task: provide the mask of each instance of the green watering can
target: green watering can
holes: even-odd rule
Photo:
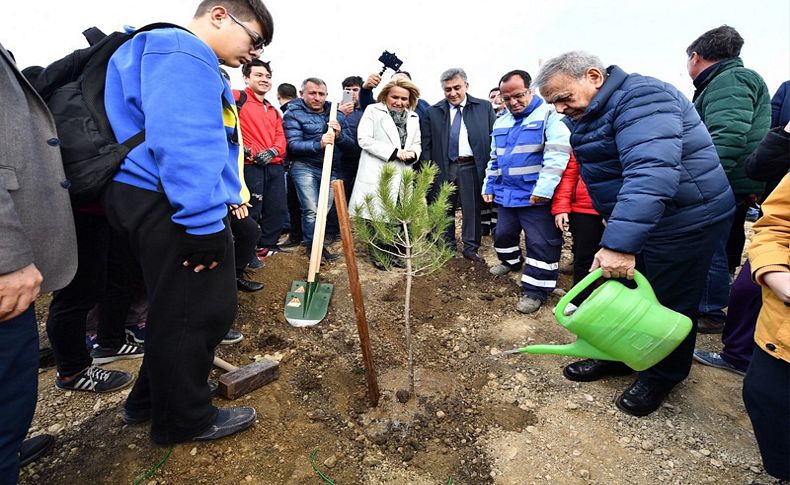
[[[608,280],[592,292],[571,316],[564,316],[564,309],[578,294],[602,276],[602,271],[598,269],[588,275],[568,292],[556,306],[555,315],[560,324],[577,336],[576,342],[564,345],[530,345],[508,353],[553,354],[622,362],[637,371],[648,369],[669,355],[688,335],[692,327],[691,320],[686,316],[662,306],[658,301],[647,279],[640,272],[635,272],[634,279],[637,285],[637,289],[630,289],[616,280]]]

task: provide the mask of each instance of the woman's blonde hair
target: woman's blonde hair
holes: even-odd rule
[[[398,78],[389,81],[382,89],[377,98],[378,103],[379,102],[385,103],[386,96],[393,87],[399,87],[405,89],[409,92],[409,110],[414,111],[417,105],[418,100],[420,96],[420,92],[416,85],[407,79]]]

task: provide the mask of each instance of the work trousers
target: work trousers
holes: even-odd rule
[[[481,225],[482,183],[475,163],[463,163],[449,162],[449,168],[445,178],[449,182],[455,186],[455,190],[449,199],[450,213],[453,219],[446,232],[445,237],[450,247],[453,251],[457,246],[455,234],[455,213],[460,202],[462,214],[462,231],[463,253],[472,253],[477,251],[480,246],[482,232]]]
[[[36,404],[37,393],[39,350],[38,333],[34,307],[32,304],[27,310],[17,317],[0,323],[0,485],[13,485],[17,483],[19,468],[19,450],[31,424]]]
[[[658,236],[649,236],[641,252],[636,256],[636,268],[648,279],[659,302],[664,306],[689,317],[692,322],[692,330],[679,346],[667,357],[652,367],[639,373],[639,379],[651,385],[667,391],[685,379],[690,371],[697,330],[698,306],[716,243],[724,237],[730,225],[730,220],[724,220],[687,233]]]
[[[146,350],[137,380],[125,404],[127,411],[138,415],[150,410],[152,415],[151,438],[156,443],[167,444],[190,440],[208,427],[216,417],[217,409],[213,406],[207,379],[212,366],[215,348],[229,329],[235,317],[237,306],[233,243],[228,219],[225,218],[226,251],[223,262],[217,268],[197,273],[181,265],[179,252],[186,228],[171,222],[175,211],[164,194],[141,189],[114,181],[106,191],[105,208],[110,225],[128,240],[132,251],[140,262],[149,300],[149,311],[146,326]]]
[[[783,480],[790,480],[790,362],[775,358],[760,347],[756,346],[743,383],[743,399],[752,424],[766,473]]]
[[[562,243],[562,232],[555,226],[550,204],[523,207],[499,207],[498,220],[494,240],[494,247],[498,257],[502,263],[515,268],[523,261],[522,284],[522,294],[544,302],[556,286]],[[526,258],[523,258],[519,244],[520,234],[523,229],[525,237]]]
[[[286,215],[287,203],[286,188],[284,178],[284,166],[280,163],[271,163],[266,165],[249,164],[244,166],[244,172],[245,182],[250,192],[250,206],[249,213],[252,218],[260,227],[260,236],[257,242],[258,247],[269,248],[276,245],[281,234],[284,220]]]

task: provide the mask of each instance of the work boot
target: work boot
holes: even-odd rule
[[[531,297],[527,295],[522,295],[516,305],[516,310],[524,314],[530,314],[538,311],[542,304],[542,301]]]
[[[514,270],[510,265],[500,263],[490,268],[489,271],[492,275],[501,276],[505,275]]]

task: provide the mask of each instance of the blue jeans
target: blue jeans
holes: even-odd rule
[[[728,303],[730,288],[730,278],[727,253],[726,248],[729,235],[729,229],[732,222],[730,219],[727,225],[727,230],[722,239],[716,242],[715,250],[705,281],[705,285],[699,305],[699,309],[700,315],[719,318],[723,321],[725,317],[723,309]]]
[[[36,406],[39,356],[38,335],[34,306],[32,304],[24,313],[10,320],[0,323],[0,485],[17,484],[19,468],[19,459],[18,452],[30,426]]]
[[[298,161],[295,161],[291,167],[290,174],[293,180],[295,186],[301,209],[303,238],[304,245],[309,248],[312,244],[314,233],[319,194],[322,171],[322,168]],[[332,207],[333,203],[333,194],[330,186],[327,214]],[[337,174],[333,170],[330,181],[337,178]]]

